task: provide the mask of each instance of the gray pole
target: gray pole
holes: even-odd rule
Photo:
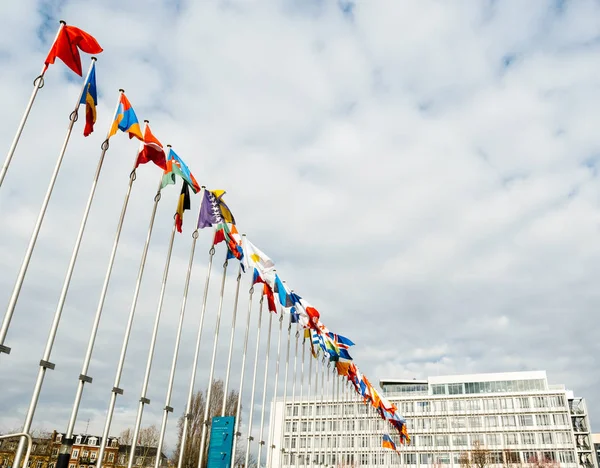
[[[45,215],[62,163],[70,138],[74,125],[78,118],[78,113],[81,97],[85,89],[85,85],[96,59],[93,56],[84,82],[79,93],[75,106],[69,117],[69,125],[58,157],[39,213],[15,284],[7,308],[0,330],[0,353],[10,353],[10,348],[4,345],[6,337],[12,318],[36,243]],[[19,463],[21,459],[21,453],[25,445],[25,439],[22,437],[21,450],[17,451],[15,458]],[[39,363],[45,368],[53,368],[53,365],[48,366],[47,359],[45,363]],[[34,412],[37,401],[30,407]],[[33,417],[33,413],[28,413],[29,419]],[[24,429],[23,432],[28,432],[30,429]],[[41,374],[46,371],[40,369]],[[29,425],[26,419],[25,426]],[[56,334],[56,329],[52,331]],[[41,389],[41,381],[39,385]]]
[[[296,389],[297,371],[298,351],[299,335],[300,333],[298,325],[295,336],[295,348],[294,361],[292,390],[291,409],[290,416],[291,424],[293,427],[293,410],[295,403]],[[297,458],[298,451],[292,452],[290,446],[290,464],[292,464],[293,458]],[[285,411],[287,412],[287,408]]]
[[[56,309],[43,356],[40,362],[40,367],[26,419],[29,420],[28,426],[30,427],[38,401],[46,371],[46,369],[54,369],[54,364],[50,362],[51,354],[54,342],[60,321],[64,304],[80,246],[97,184],[102,166],[105,154],[109,146],[108,139],[102,145],[102,150],[96,171],[90,194],[88,198],[73,252],[70,261],[57,308]],[[93,61],[97,60],[92,56]],[[2,348],[0,344],[0,353]]]
[[[314,358],[312,354],[312,343],[311,345],[311,353],[309,357],[308,381],[307,392],[307,399],[306,397],[307,405],[307,412],[306,431],[304,431],[306,435],[306,448],[304,458],[304,466],[307,466],[310,455],[309,454],[309,439],[308,435],[311,431],[311,412],[310,397],[312,382],[312,364]],[[308,338],[312,341],[312,337]]]
[[[150,404],[150,400],[147,397],[147,391],[153,359],[160,320],[168,276],[174,241],[176,230],[176,224],[174,220],[168,247],[167,257],[165,263],[158,304],[151,339],[146,366],[135,424],[133,434],[131,445],[131,450],[128,463],[128,468],[132,468],[134,461],[137,442],[142,420],[144,407],[145,404]],[[160,459],[160,452],[157,452],[157,459]]]
[[[187,439],[187,435],[189,428],[189,421],[192,416],[191,412],[192,406],[194,386],[200,349],[203,326],[206,308],[209,285],[213,259],[215,252],[214,245],[212,245],[209,251],[209,259],[205,284],[203,300],[201,311],[194,356],[186,406],[186,411],[182,433],[180,450],[177,468],[182,468],[185,451],[185,446]]]
[[[87,347],[76,393],[71,414],[67,428],[66,435],[61,446],[56,468],[67,468],[70,458],[70,454],[73,442],[72,439],[78,411],[82,396],[85,383],[92,383],[92,378],[87,375],[89,367],[105,299],[113,267],[122,228],[133,184],[136,179],[135,164],[134,168],[130,174],[128,188],[125,197],[117,228],[101,293]]]
[[[278,334],[277,355],[275,377],[275,385],[273,397],[273,410],[275,407],[278,389],[279,371],[280,360],[281,352],[281,341],[283,321],[283,307],[280,307],[279,329]],[[271,468],[272,463],[273,450],[277,447],[273,444],[275,416],[276,411],[273,411],[272,417],[270,425],[270,433],[269,438],[270,444],[267,464],[267,468]]]
[[[46,69],[46,66],[44,66],[39,76],[34,79],[34,88],[31,95],[23,116],[18,126],[17,131],[9,149],[8,155],[7,156],[0,171],[0,187],[1,187],[9,166],[11,162],[29,114],[38,91],[44,86],[44,77]],[[64,25],[66,25],[65,21],[60,20],[60,25],[53,43],[56,41]]]
[[[291,332],[292,316],[290,312],[289,318],[289,322],[287,332],[287,343],[286,360],[284,382],[283,396],[282,407],[283,407],[282,414],[282,423],[280,441],[281,441],[281,445],[280,449],[282,462],[281,461],[281,465],[283,465],[283,459],[286,451],[284,442],[285,440],[284,434],[285,436],[286,403],[287,397],[288,380],[289,366],[289,361],[291,341]]]
[[[298,426],[297,439],[298,455],[296,459],[296,466],[299,466],[300,461],[301,443],[300,445],[301,437],[302,409],[304,380],[304,374],[306,342],[306,338],[307,337],[303,336],[302,349],[302,353],[300,385],[299,411],[298,412]]]
[[[188,266],[181,308],[175,344],[171,368],[169,378],[162,421],[161,425],[157,451],[157,455],[163,452],[162,451],[169,412],[173,411],[171,404],[171,399],[179,349],[188,293],[192,270],[196,243],[199,234],[197,228],[192,235],[192,246],[191,246]],[[155,462],[155,468],[159,468],[161,456],[157,456]]]
[[[221,416],[224,417],[226,412],[227,396],[229,386],[230,372],[234,343],[235,332],[237,313],[239,295],[242,273],[242,265],[240,261],[240,264],[238,272],[236,289],[233,308],[231,332],[228,357],[226,369],[226,376],[223,391],[223,398],[222,403]]]
[[[227,258],[223,265],[223,272],[220,295],[218,310],[217,314],[213,344],[213,350],[209,374],[208,385],[206,396],[204,416],[202,430],[199,455],[198,468],[202,468],[204,465],[204,454],[207,438],[208,424],[209,426],[210,407],[214,374],[214,369],[216,360],[220,323],[224,296],[224,292],[228,262]]]
[[[266,350],[266,357],[264,377],[263,390],[261,409],[260,425],[259,436],[259,443],[257,459],[257,467],[260,468],[262,461],[261,462],[262,449],[265,443],[263,439],[264,433],[264,424],[265,408],[266,398],[268,379],[269,363],[271,343],[271,339],[273,312],[269,311],[269,319],[267,339]]]
[[[255,394],[256,380],[258,365],[258,361],[260,346],[260,339],[264,296],[261,294],[256,340],[256,345],[254,365],[250,403],[248,427],[248,435],[246,447],[244,467],[249,467],[250,449],[251,440],[253,440],[252,433]]]
[[[240,385],[238,393],[238,398],[236,407],[235,422],[235,436],[233,440],[231,464],[231,468],[234,468],[235,462],[238,439],[241,435],[240,428],[241,426],[240,421],[241,405],[243,390],[248,341],[252,306],[252,301],[254,289],[252,285],[249,291],[248,311],[244,339],[242,359],[240,375]]]
[[[103,442],[108,440],[113,415],[116,402],[117,395],[125,392],[119,386],[122,373],[135,312],[143,275],[157,209],[161,196],[160,190],[162,179],[162,173],[155,197],[146,239],[143,250],[132,302],[124,336],[113,387],[111,392],[111,396],[102,437]],[[104,442],[100,448],[98,455],[97,468],[101,468],[103,463],[103,458],[106,447]]]

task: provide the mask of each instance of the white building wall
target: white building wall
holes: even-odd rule
[[[433,377],[425,381],[390,380],[382,382],[383,387],[396,391],[383,394],[397,405],[400,412],[407,420],[407,425],[412,441],[410,445],[400,446],[395,430],[369,407],[356,400],[349,401],[350,393],[343,393],[339,401],[328,399],[324,403],[318,399],[291,402],[287,399],[285,417],[281,400],[275,403],[272,419],[277,425],[273,443],[277,448],[272,467],[309,466],[356,466],[368,467],[401,466],[418,468],[435,465],[440,468],[458,468],[460,454],[470,450],[476,440],[495,457],[515,457],[514,466],[525,465],[532,456],[553,458],[561,468],[598,468],[590,438],[590,427],[584,400],[576,398],[561,385],[548,386],[545,371]],[[400,454],[381,448],[382,433],[389,433],[397,444]],[[505,466],[506,463],[492,463],[491,466]],[[466,389],[481,392],[465,394]],[[443,389],[446,393],[434,395],[434,390],[438,392]],[[285,453],[281,453],[282,441]]]

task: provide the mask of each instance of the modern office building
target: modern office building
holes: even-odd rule
[[[272,467],[311,466],[353,466],[370,467],[393,466],[419,467],[423,466],[450,467],[479,465],[483,458],[488,466],[539,465],[570,468],[599,468],[590,435],[590,424],[585,402],[561,385],[548,384],[546,371],[523,372],[429,377],[425,380],[381,380],[380,385],[384,396],[395,403],[406,420],[412,439],[410,444],[400,445],[393,429],[371,409],[355,398],[350,400],[351,391],[333,392],[336,398],[313,398],[286,398],[285,408],[281,397],[272,403],[271,421],[274,425],[273,438],[268,447],[274,446]],[[388,432],[397,445],[398,452],[382,448],[382,436]]]

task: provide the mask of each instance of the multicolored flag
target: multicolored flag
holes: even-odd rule
[[[273,290],[269,285],[258,269],[255,268],[253,272],[253,285],[259,283],[263,283],[263,296],[267,297],[268,308],[270,312],[277,313],[277,310],[275,302]]]
[[[57,57],[63,61],[69,68],[80,76],[82,76],[82,68],[79,50],[89,54],[97,54],[102,52],[103,50],[98,43],[95,38],[86,32],[76,27],[63,24],[53,44],[45,61],[45,66],[42,72],[45,72],[50,64],[54,64]]]
[[[224,223],[235,224],[235,220],[231,212],[228,207],[222,199],[223,195],[227,192],[223,190],[218,190],[212,191],[208,190],[204,190],[204,194],[201,203],[201,207],[198,222],[198,228],[200,229],[211,226],[215,226]]]
[[[291,308],[295,305],[291,297],[291,292],[276,273],[274,283],[274,293],[278,295],[280,304],[285,308]]]
[[[128,133],[130,139],[134,137],[138,138],[142,142],[144,138],[139,123],[138,119],[133,109],[124,92],[121,92],[119,104],[115,116],[108,138],[114,136],[118,130]]]
[[[391,449],[392,450],[397,451],[397,448],[390,435],[388,434],[383,434],[382,443],[382,447],[387,449]]]
[[[201,189],[201,188],[186,164],[173,150],[172,148],[169,148],[166,161],[166,168],[163,175],[161,186],[161,190],[166,186],[170,184],[175,184],[176,175],[180,176],[189,186],[194,193],[198,193]]]
[[[175,222],[177,231],[180,233],[182,232],[183,215],[185,210],[189,210],[191,206],[190,195],[188,185],[185,179],[182,183],[182,187],[181,192],[179,199],[175,216]]]
[[[162,145],[158,139],[152,133],[149,125],[146,121],[142,143],[140,146],[140,150],[137,158],[135,167],[137,168],[140,164],[145,164],[151,161],[159,167],[166,171],[166,162],[165,153]]]
[[[222,223],[218,225],[214,235],[213,246],[221,242],[225,242],[228,249],[227,259],[237,258],[241,262],[242,270],[245,271],[242,260],[244,256],[241,244],[242,241],[235,224]]]
[[[83,135],[87,137],[93,132],[93,128],[96,121],[97,92],[96,81],[95,62],[93,64],[87,80],[84,86],[84,92],[83,92],[80,100],[80,104],[85,104],[86,108],[86,122]]]

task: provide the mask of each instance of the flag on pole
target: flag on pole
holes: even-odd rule
[[[97,54],[102,52],[103,50],[98,43],[95,38],[86,32],[74,26],[64,24],[61,29],[53,44],[45,61],[45,66],[42,72],[45,72],[50,64],[54,64],[57,57],[63,61],[69,68],[80,76],[82,76],[82,68],[79,50],[89,54]]]
[[[242,248],[244,255],[244,266],[247,268],[256,268],[266,280],[268,280],[267,275],[272,272],[275,266],[272,260],[245,237],[242,240]]]
[[[235,220],[231,212],[228,207],[222,199],[223,196],[226,192],[222,190],[214,190],[216,191],[205,190],[203,198],[201,202],[201,208],[198,221],[198,227],[199,229],[224,223],[235,224]]]
[[[188,185],[185,179],[182,183],[182,187],[181,192],[179,199],[175,216],[176,229],[180,234],[182,231],[183,215],[185,210],[189,210],[191,208],[190,195]]]
[[[179,175],[189,186],[194,193],[198,193],[201,188],[186,164],[170,147],[166,161],[166,168],[162,180],[161,189],[170,184],[175,184],[176,175]]]
[[[145,164],[151,161],[159,167],[166,171],[166,164],[165,153],[162,145],[158,139],[152,134],[150,127],[146,121],[142,143],[140,149],[136,163],[136,168],[141,164]]]
[[[93,128],[96,121],[97,91],[96,82],[95,63],[93,63],[87,81],[84,86],[84,91],[81,97],[80,104],[85,104],[86,114],[86,122],[83,135],[87,137],[93,132]]]
[[[387,449],[391,449],[392,450],[397,451],[397,448],[395,444],[391,438],[389,434],[383,434],[382,443],[382,447]]]
[[[124,92],[121,91],[120,100],[111,129],[107,138],[109,138],[116,134],[118,130],[128,133],[131,140],[134,136],[143,142],[143,137],[138,119],[131,105]]]

